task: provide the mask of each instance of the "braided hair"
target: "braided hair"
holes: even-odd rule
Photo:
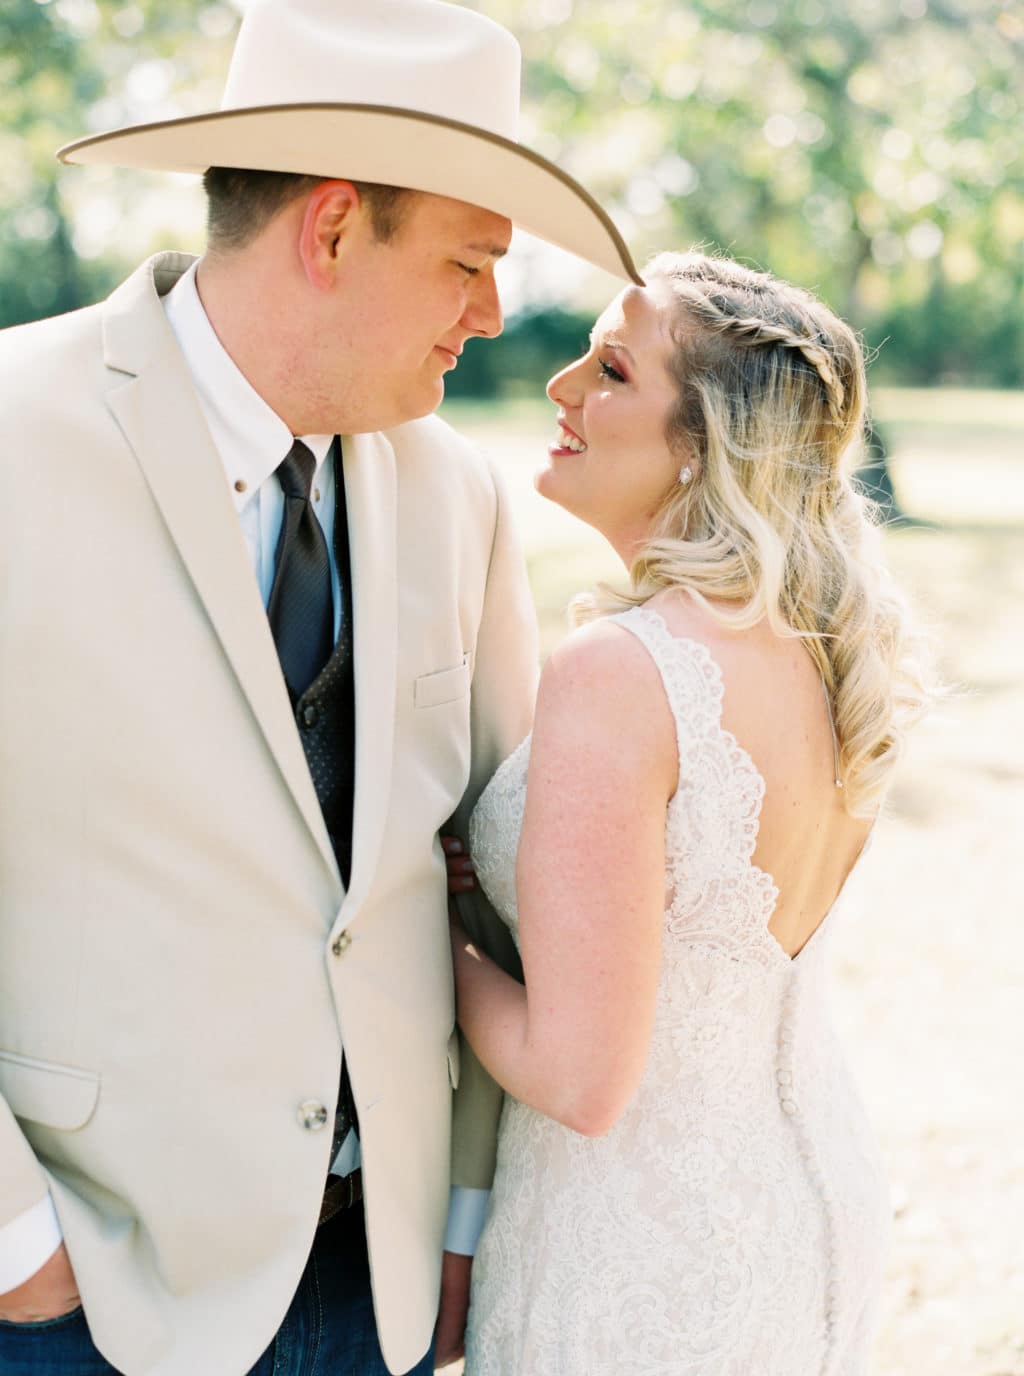
[[[822,674],[837,727],[846,806],[854,816],[876,815],[909,727],[927,702],[923,648],[882,559],[875,511],[852,481],[865,429],[867,388],[862,348],[854,332],[808,292],[729,260],[694,252],[656,256],[644,273],[648,290],[666,300],[673,325],[669,367],[677,386],[677,400],[667,419],[668,442],[694,476],[667,493],[652,535],[632,566],[629,592],[607,590],[578,601],[572,612],[576,621],[643,601],[667,586],[686,587],[719,621],[739,629],[766,617],[778,634],[801,636]]]

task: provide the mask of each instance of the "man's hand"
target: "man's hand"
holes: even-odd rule
[[[27,1280],[20,1285],[0,1295],[0,1320],[15,1323],[37,1322],[62,1316],[80,1306],[78,1288],[65,1245],[61,1243],[49,1260]]]
[[[439,1315],[435,1331],[435,1368],[441,1368],[459,1359],[464,1354],[464,1336],[470,1297],[470,1280],[473,1258],[445,1251],[443,1256]]]

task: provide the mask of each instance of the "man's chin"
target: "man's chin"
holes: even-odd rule
[[[426,417],[435,413],[445,399],[445,384],[443,374],[425,378],[417,388],[412,388],[400,398],[398,405],[399,417],[393,424],[402,424]]]
[[[335,427],[336,433],[349,434],[375,433],[390,430],[435,413],[444,399],[444,381],[440,379],[428,386],[418,388],[414,394],[410,391],[388,408],[382,408],[359,417],[354,427],[350,417],[348,429]]]
[[[401,419],[395,421],[394,424],[408,423],[434,414],[445,399],[445,387],[443,375],[419,390],[416,396],[403,399]]]

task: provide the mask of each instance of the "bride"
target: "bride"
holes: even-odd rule
[[[880,558],[878,538],[850,476],[865,422],[864,361],[854,332],[805,292],[729,261],[692,253],[656,257],[643,287],[629,287],[600,317],[587,354],[550,381],[559,430],[537,488],[604,534],[630,572],[630,592],[592,597],[576,607],[580,628],[549,659],[542,678],[534,732],[499,769],[474,811],[469,842],[477,877],[519,944],[526,984],[507,976],[453,926],[459,1021],[479,1059],[507,1091],[492,1200],[473,1273],[466,1376],[852,1376],[867,1370],[886,1249],[889,1209],[881,1161],[829,1020],[825,962],[845,883],[864,851],[909,726],[926,704],[914,638]]]

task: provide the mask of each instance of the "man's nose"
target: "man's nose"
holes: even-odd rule
[[[504,321],[496,280],[491,272],[481,272],[473,281],[470,295],[463,317],[463,323],[476,334],[492,339],[501,333]]]

